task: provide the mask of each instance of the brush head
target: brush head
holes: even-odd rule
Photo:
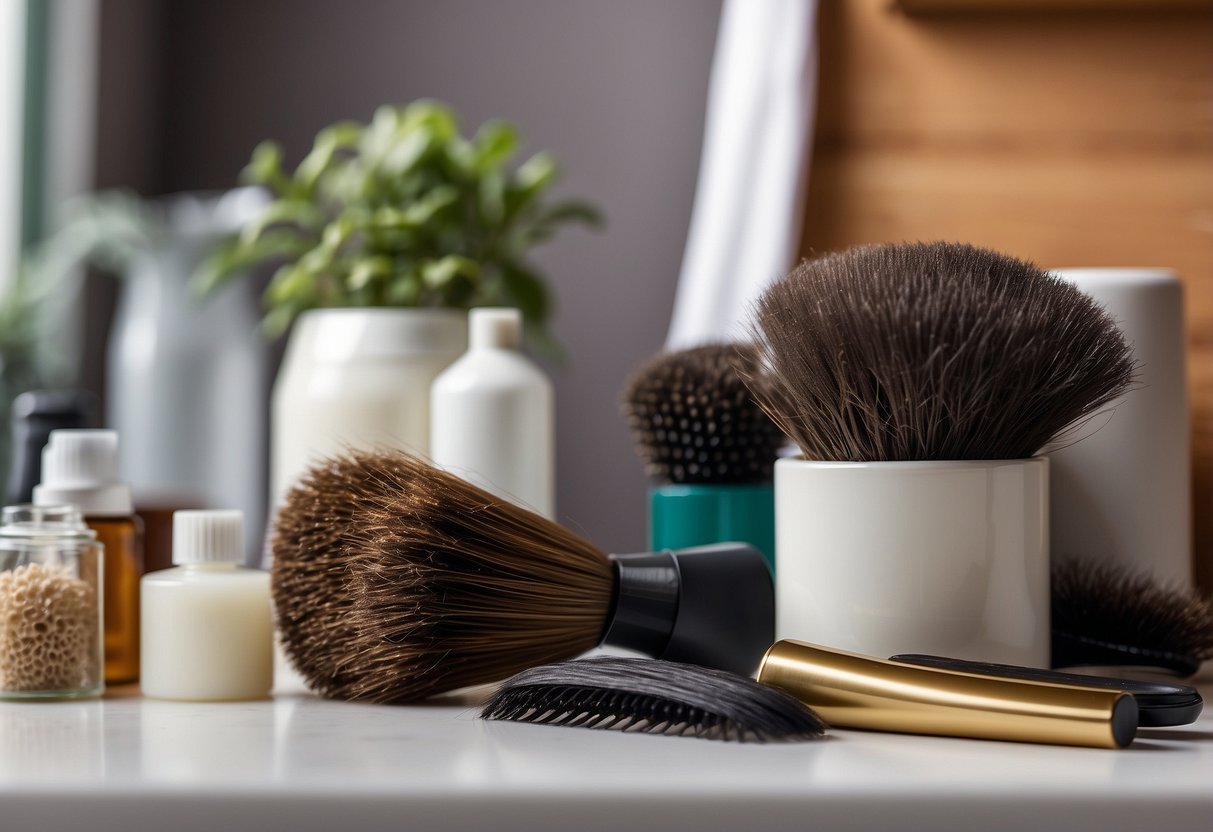
[[[634,658],[601,657],[528,669],[505,682],[481,712],[481,718],[726,740],[762,742],[811,739],[823,735],[826,726],[813,711],[788,694],[736,674],[690,665]]]
[[[599,643],[611,603],[615,570],[606,555],[580,537],[541,516],[501,500],[404,452],[358,452],[327,461],[311,469],[290,492],[276,517],[272,543],[272,589],[279,629],[288,656],[311,686],[326,697],[384,702],[412,701],[471,685],[496,681],[527,667],[579,655]]]
[[[1194,674],[1203,662],[1213,657],[1213,603],[1194,592],[1167,587],[1145,573],[1135,573],[1115,565],[1070,559],[1055,563],[1052,569],[1052,665],[1057,666],[1126,666],[1161,669],[1185,677]]]
[[[655,356],[638,368],[629,380],[623,394],[623,410],[647,474],[656,482],[679,484],[741,484],[769,482],[780,447],[787,441],[782,431],[760,407],[741,375],[748,376],[755,387],[764,384],[759,354],[753,345],[714,344]]]
[[[803,263],[768,289],[758,302],[752,334],[774,379],[753,388],[757,399],[809,459],[840,461],[1003,459],[1031,457],[1067,428],[1086,419],[1130,388],[1135,369],[1129,346],[1111,317],[1085,293],[1027,262],[969,245],[949,243],[865,245]]]

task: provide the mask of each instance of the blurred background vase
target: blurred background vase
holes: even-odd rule
[[[266,197],[256,189],[242,189],[222,195],[180,194],[150,204],[150,228],[143,245],[133,249],[126,268],[107,350],[106,423],[131,441],[120,442],[119,463],[121,473],[132,485],[141,510],[170,507],[239,507],[249,519],[265,517],[265,392],[269,373],[267,344],[259,331],[256,304],[247,284],[235,281],[200,300],[190,283],[196,268],[218,242],[262,208]],[[251,561],[259,553],[262,530],[253,522],[246,524],[246,553]]]

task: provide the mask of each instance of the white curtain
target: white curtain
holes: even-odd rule
[[[794,265],[800,240],[804,198],[816,100],[817,60],[815,31],[817,0],[725,0],[713,61],[703,147],[694,206],[666,346],[671,350],[742,336],[752,302],[769,283]]]
[[[21,216],[23,102],[25,47],[25,4],[14,0],[0,1],[0,125],[4,125],[0,132],[0,287],[5,287],[15,274],[20,246]]]

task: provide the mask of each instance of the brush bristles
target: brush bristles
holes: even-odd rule
[[[1030,457],[1065,430],[1091,416],[1130,388],[1135,369],[1129,346],[1110,316],[1083,292],[1025,262],[974,246],[946,243],[861,246],[804,263],[768,289],[759,301],[753,335],[775,381],[755,387],[755,396],[809,459],[839,461],[1001,459]]]
[[[354,452],[314,467],[289,494],[274,523],[272,584],[276,613],[286,652],[314,690],[332,698],[401,702],[502,679],[524,668],[577,655],[595,646],[601,637],[613,592],[613,568],[605,554],[577,535],[536,514],[500,500],[458,478],[403,452]]]
[[[660,483],[689,484],[693,483],[740,484],[770,482],[777,453],[787,439],[762,409],[740,375],[744,372],[756,386],[762,383],[761,362],[754,345],[716,344],[654,356],[632,375],[623,393],[623,409],[648,476]]]
[[[1194,674],[1202,662],[1213,658],[1213,602],[1192,591],[1166,586],[1144,573],[1135,573],[1118,565],[1073,559],[1057,562],[1052,569],[1052,623],[1054,664],[1059,666],[1076,665],[1125,665],[1166,668],[1182,676]]]
[[[786,693],[734,674],[690,665],[643,659],[604,657],[532,668],[506,681],[482,711],[481,718],[745,742],[813,739],[823,734],[825,726],[813,711]]]

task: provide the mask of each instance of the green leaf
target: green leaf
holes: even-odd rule
[[[252,221],[241,230],[239,239],[242,244],[248,246],[254,243],[267,229],[277,225],[292,224],[305,231],[316,233],[325,225],[326,219],[324,213],[312,203],[296,199],[285,199],[270,203],[258,218]]]
[[[315,275],[300,263],[285,264],[276,271],[267,288],[265,298],[272,306],[285,305],[298,306],[310,300],[315,292]]]
[[[276,142],[267,141],[259,144],[254,150],[250,161],[243,171],[241,177],[246,183],[266,186],[280,196],[289,195],[293,190],[293,185],[283,171],[281,147]]]
[[[421,263],[421,277],[424,284],[427,288],[438,290],[444,289],[458,277],[462,276],[474,280],[479,279],[481,272],[480,264],[469,258],[456,255],[448,255],[436,260],[426,260]]]
[[[363,134],[363,126],[354,122],[338,122],[322,130],[318,133],[311,151],[296,169],[294,178],[303,195],[311,195],[320,176],[330,168],[338,151],[356,148]]]
[[[475,171],[482,174],[497,170],[513,155],[518,143],[517,129],[511,123],[500,120],[488,121],[481,127],[473,141],[473,152],[472,163]]]
[[[392,261],[387,256],[373,256],[369,257],[358,258],[349,272],[346,282],[347,287],[354,291],[364,290],[374,281],[388,277],[392,272]]]
[[[546,319],[550,311],[550,295],[542,278],[535,272],[517,263],[507,263],[502,266],[501,272],[505,297],[508,303],[518,308],[527,321],[540,322]]]
[[[481,215],[487,224],[494,226],[500,224],[505,218],[505,184],[504,179],[498,172],[487,173],[481,178],[478,193],[478,205]]]
[[[402,224],[406,226],[416,226],[428,223],[435,219],[437,214],[458,201],[459,193],[455,187],[448,185],[440,185],[431,189],[425,196],[408,206],[402,213]]]
[[[582,201],[571,200],[558,203],[538,213],[539,222],[551,225],[566,223],[578,223],[593,228],[601,228],[604,223],[604,217],[598,209],[589,203]]]
[[[231,279],[240,275],[257,265],[275,259],[299,256],[310,248],[310,244],[299,237],[295,232],[283,229],[265,232],[252,241],[247,243],[235,237],[217,245],[214,250],[201,261],[191,278],[191,291],[198,297],[207,296]]]
[[[422,283],[420,268],[415,266],[399,274],[391,283],[386,294],[386,299],[389,304],[396,306],[416,306],[420,299],[422,290]]]

